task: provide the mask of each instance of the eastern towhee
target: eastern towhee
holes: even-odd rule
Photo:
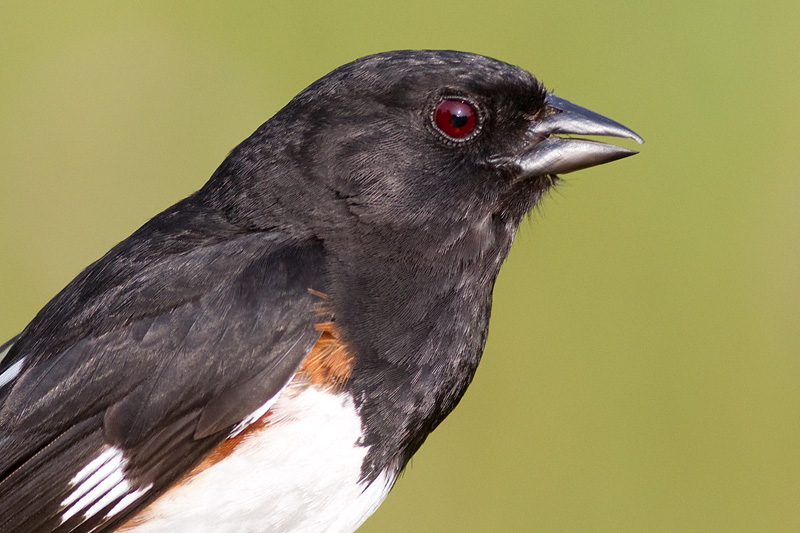
[[[232,151],[201,190],[162,212],[90,266],[53,298],[21,333],[0,349],[0,532],[352,532],[379,506],[414,452],[460,400],[476,371],[487,334],[493,285],[521,220],[562,174],[632,155],[636,151],[572,136],[603,135],[642,140],[626,127],[547,92],[531,74],[517,67],[482,56],[452,51],[397,51],[368,56],[341,67],[309,86]]]

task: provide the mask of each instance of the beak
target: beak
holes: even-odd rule
[[[611,136],[633,139],[640,144],[644,142],[642,138],[630,129],[606,117],[550,94],[545,99],[545,118],[533,123],[529,131],[533,139],[540,139],[517,158],[516,162],[521,169],[523,178],[567,173],[602,164],[633,155],[639,152],[610,144],[583,139],[558,137],[557,134]]]

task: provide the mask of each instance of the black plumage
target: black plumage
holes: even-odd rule
[[[81,531],[112,527],[171,485],[228,437],[235,426],[285,387],[321,335],[315,324],[332,320],[353,359],[352,372],[343,388],[352,395],[363,422],[363,446],[370,446],[361,477],[368,482],[388,468],[400,469],[462,397],[476,369],[487,334],[493,285],[521,219],[557,179],[548,167],[563,173],[635,153],[612,145],[554,137],[555,133],[602,134],[639,138],[620,125],[548,95],[540,83],[524,70],[485,57],[457,52],[403,51],[376,55],[345,65],[310,86],[230,153],[203,189],[157,216],[83,272],[37,314],[0,362],[0,373],[22,361],[19,374],[0,388],[0,531]],[[80,513],[60,524],[69,480],[106,444],[125,450],[132,488],[155,487],[135,506],[108,520],[100,514],[83,522]],[[476,130],[462,139],[444,134],[432,113],[442,99],[456,99],[477,113]],[[107,504],[110,510],[122,495]]]

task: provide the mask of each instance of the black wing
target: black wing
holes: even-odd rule
[[[320,243],[290,241],[271,233],[240,234],[188,246],[152,248],[152,229],[137,238],[136,234],[93,265],[56,297],[14,341],[0,352],[0,531],[101,531],[115,525],[163,491],[228,437],[234,428],[283,389],[319,336],[313,324],[329,319],[321,310],[317,291],[323,291],[324,253]]]

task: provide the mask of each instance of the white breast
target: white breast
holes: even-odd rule
[[[387,495],[397,476],[397,471],[385,472],[369,485],[359,482],[362,462],[369,448],[358,445],[361,434],[361,423],[351,396],[310,387],[289,386],[271,409],[268,427],[262,431],[248,433],[231,455],[166,493],[140,514],[124,531],[139,533],[179,531],[226,533],[260,532],[313,533],[343,533],[355,531],[375,510]]]

